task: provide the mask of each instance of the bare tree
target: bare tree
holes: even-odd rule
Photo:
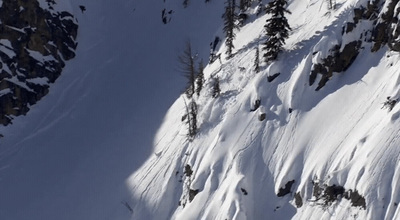
[[[185,45],[185,48],[183,52],[178,58],[180,65],[180,70],[184,75],[184,77],[188,80],[185,92],[188,98],[191,98],[195,92],[196,71],[195,69],[196,55],[194,55],[192,49],[190,41],[188,40]]]

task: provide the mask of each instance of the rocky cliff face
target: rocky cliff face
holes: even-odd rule
[[[345,24],[344,24],[341,36],[337,39],[335,39],[338,43],[331,48],[328,56],[321,59],[316,59],[319,61],[313,63],[313,67],[309,79],[309,84],[313,85],[319,73],[321,77],[316,90],[321,89],[332,76],[334,72],[341,72],[346,71],[357,57],[361,49],[364,49],[364,42],[372,42],[371,52],[376,52],[386,44],[392,51],[400,51],[400,23],[398,18],[400,11],[400,7],[399,0],[382,1],[378,0],[362,3],[353,10],[353,14]]]
[[[68,12],[60,12],[53,10],[54,1],[47,1],[49,5],[49,9],[45,9],[41,8],[39,2],[35,0],[3,0],[0,9],[0,120],[0,124],[6,125],[10,123],[13,117],[26,114],[29,110],[29,106],[34,104],[49,92],[49,84],[54,82],[60,75],[66,60],[72,59],[75,55],[74,51],[78,45],[76,41],[78,26],[72,15]]]

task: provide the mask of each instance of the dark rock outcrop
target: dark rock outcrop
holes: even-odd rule
[[[295,198],[295,204],[297,208],[299,208],[303,206],[303,203],[302,198],[300,194],[300,192],[296,192],[298,193],[295,193],[294,200]]]
[[[345,43],[340,43],[330,48],[330,54],[326,57],[322,58],[318,63],[314,63],[309,78],[309,84],[310,86],[314,84],[317,78],[318,74],[320,74],[321,78],[316,89],[317,91],[324,87],[325,85],[333,75],[334,72],[342,72],[347,70],[358,56],[360,50],[363,46],[363,42],[371,42],[371,52],[376,52],[384,45],[388,44],[391,49],[396,51],[400,51],[400,24],[397,18],[400,12],[400,8],[396,8],[396,5],[400,0],[391,0],[386,2],[386,3],[379,0],[368,1],[366,6],[361,6],[353,10],[353,16],[352,21],[348,21],[342,28],[342,38],[339,42],[345,41]],[[348,35],[356,30],[361,33],[359,37],[354,35]],[[359,25],[359,24],[364,21],[364,25]]]
[[[314,64],[309,79],[309,84],[311,85],[316,81],[317,74],[321,74],[322,77],[318,84],[317,91],[320,90],[333,75],[334,72],[342,72],[347,70],[354,61],[358,55],[360,48],[362,44],[362,41],[358,40],[347,43],[341,50],[339,45],[337,45],[330,51],[333,53],[324,59],[323,58],[323,63]]]
[[[351,201],[352,206],[356,207],[360,207],[364,209],[366,209],[366,202],[365,198],[361,195],[359,194],[357,190],[353,190],[351,189],[346,191],[346,189],[342,186],[333,184],[333,185],[322,184],[318,181],[314,182],[313,180],[313,196],[315,200],[321,202],[317,204],[327,207],[331,205],[336,201],[340,201],[341,197]],[[296,205],[297,204],[297,200],[295,197],[296,201]]]
[[[78,45],[75,40],[77,36],[78,26],[70,13],[66,12],[59,12],[52,10],[54,2],[46,9],[41,8],[39,4],[36,0],[3,0],[0,10],[0,110],[0,124],[6,125],[10,123],[13,117],[26,114],[29,110],[29,106],[34,104],[49,92],[49,84],[54,82],[60,75],[66,60],[72,59],[75,55],[74,51]]]
[[[295,182],[295,180],[290,180],[292,181],[289,181],[286,183],[284,188],[280,188],[278,193],[277,194],[278,197],[282,197],[292,192],[291,191],[292,186]]]
[[[199,192],[199,190],[197,189],[190,189],[189,192],[189,202],[191,202]]]
[[[347,199],[351,201],[352,206],[356,207],[360,207],[364,209],[366,209],[366,202],[364,197],[359,194],[357,190],[350,190],[346,192],[345,197]]]

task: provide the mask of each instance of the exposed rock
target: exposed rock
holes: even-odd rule
[[[371,49],[372,53],[378,50],[385,44],[389,42],[389,38],[393,38],[390,33],[392,22],[394,19],[394,11],[395,7],[399,0],[389,0],[388,6],[385,12],[381,14],[379,18],[375,27],[372,32],[372,39],[375,43]]]
[[[23,115],[29,111],[29,107],[35,103],[48,93],[50,83],[54,83],[56,79],[60,76],[62,69],[65,65],[65,60],[72,59],[75,55],[74,51],[77,46],[76,40],[78,27],[70,13],[53,11],[50,6],[48,11],[40,7],[38,1],[34,0],[29,1],[3,0],[0,10],[0,76],[0,124],[6,125],[9,124],[14,116]],[[49,6],[56,4],[49,1]]]
[[[368,1],[366,7],[362,6],[354,9],[354,15],[352,21],[349,21],[343,26],[342,35],[348,34],[354,31],[362,20],[370,20],[364,25],[359,26],[363,28],[359,37],[352,36],[353,41],[349,42],[344,45],[337,45],[330,49],[331,53],[328,57],[322,59],[322,63],[314,63],[309,78],[309,84],[313,86],[319,73],[322,75],[321,79],[318,84],[317,91],[324,87],[327,81],[332,77],[334,72],[342,72],[347,70],[356,58],[362,45],[363,41],[372,42],[371,52],[378,51],[383,46],[387,44],[391,50],[400,51],[400,23],[398,17],[400,13],[400,6],[397,6],[400,0],[391,0],[384,2],[378,0],[373,1]]]
[[[242,193],[245,195],[248,195],[247,189],[246,191],[244,188],[240,188]]]
[[[354,14],[354,15],[353,19],[355,24],[357,24],[359,21],[360,20],[363,18],[364,12],[364,8],[362,7],[360,8],[356,8],[353,10]]]
[[[190,177],[192,175],[193,171],[191,168],[192,167],[188,164],[187,163],[185,167],[184,174],[188,177]]]
[[[341,199],[343,197],[346,199],[351,201],[352,206],[366,208],[366,202],[364,197],[359,194],[357,190],[346,190],[343,186],[337,185],[334,184],[330,186],[325,184],[322,185],[318,182],[313,182],[313,196],[315,199],[315,201],[321,201],[323,202],[318,204],[325,206],[329,206],[336,201]]]
[[[295,198],[295,204],[297,208],[298,208],[302,207],[303,203],[302,198],[300,194],[300,192],[296,192],[298,193],[295,193],[294,200]]]
[[[335,201],[342,197],[345,191],[344,187],[340,186],[336,186],[334,183],[332,186],[326,186],[326,187],[323,194],[325,205],[329,205]]]
[[[266,113],[261,113],[258,118],[260,122],[261,121],[262,121],[266,119]]]
[[[311,85],[316,81],[317,74],[321,74],[322,77],[316,89],[317,91],[321,89],[332,76],[334,72],[339,72],[346,71],[354,61],[358,55],[362,42],[359,40],[350,42],[344,46],[342,50],[340,50],[339,45],[335,46],[332,50],[332,55],[329,55],[327,58],[323,59],[323,63],[318,64],[314,64],[314,65],[309,78],[309,84]]]
[[[391,50],[395,51],[400,52],[400,23],[398,18],[399,18],[400,11],[400,7],[398,7],[394,9],[394,13],[391,24],[391,33],[390,33],[388,45]]]
[[[356,26],[356,24],[352,22],[347,22],[346,26],[345,31],[346,34],[352,31],[353,31],[353,30]]]
[[[290,193],[291,193],[291,189],[293,184],[294,184],[295,180],[292,180],[286,183],[284,188],[280,188],[278,193],[277,194],[278,197],[282,197]]]
[[[189,192],[189,202],[191,202],[199,192],[199,190],[198,189],[192,190],[194,189],[190,189]]]
[[[255,111],[259,108],[261,104],[261,100],[257,99],[254,104],[254,107],[250,110],[251,112]]]
[[[280,75],[280,73],[276,73],[270,76],[267,76],[267,81],[270,82],[271,82],[275,79]]]
[[[323,189],[324,188],[320,187],[319,181],[312,181],[313,187],[312,193],[313,197],[315,197],[317,201],[320,198],[323,193]]]
[[[352,206],[359,207],[363,207],[361,208],[366,209],[366,202],[364,197],[359,194],[357,190],[353,191],[354,190],[350,190],[346,192],[345,198],[351,201]]]
[[[333,66],[332,71],[337,72],[346,71],[354,61],[358,55],[359,54],[359,50],[362,42],[358,40],[359,41],[353,41],[345,45],[343,49],[338,55],[338,59],[334,62]]]

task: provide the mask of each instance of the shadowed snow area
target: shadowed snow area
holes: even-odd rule
[[[222,21],[223,1],[189,1],[188,8],[183,8],[182,1],[151,1],[67,0],[56,9],[72,11],[79,23],[77,56],[68,62],[60,78],[50,88],[50,92],[24,116],[16,118],[10,126],[0,128],[0,184],[0,219],[21,220],[55,219],[59,220],[182,219],[238,219],[400,219],[399,163],[400,149],[400,106],[395,104],[390,111],[381,107],[388,96],[399,99],[399,53],[390,50],[383,42],[381,49],[371,52],[377,39],[371,37],[375,19],[382,17],[393,0],[379,5],[371,18],[360,18],[357,24],[350,25],[356,15],[355,9],[368,6],[368,0],[337,0],[335,9],[328,9],[327,1],[315,0],[289,1],[287,18],[292,29],[278,60],[268,64],[262,62],[258,74],[254,70],[255,49],[265,42],[264,24],[270,15],[256,15],[257,2],[247,11],[249,18],[236,34],[232,59],[226,59]],[[222,58],[205,67],[205,83],[200,95],[192,96],[198,107],[197,121],[199,130],[193,141],[188,141],[188,125],[183,121],[188,100],[182,93],[187,82],[179,71],[178,55],[182,53],[186,40],[190,39],[195,54],[207,63],[211,43],[217,35],[223,39],[216,49]],[[314,84],[310,85],[310,73],[334,53],[335,44],[339,58],[352,63],[341,72],[317,73]],[[219,97],[213,98],[211,92],[214,79],[219,78],[221,91]],[[348,58],[343,50],[353,52],[346,46],[360,40],[355,56]],[[81,12],[79,5],[84,5],[87,11]],[[319,87],[324,78],[327,83]]]
[[[199,53],[207,58],[208,46],[218,25],[210,22],[219,19],[219,12],[210,11],[204,18],[204,24],[196,24],[196,20],[177,19],[197,10],[173,14],[178,18],[168,25],[163,25],[160,14],[163,8],[182,9],[181,5],[166,5],[161,1],[156,3],[148,1],[64,1],[55,9],[71,11],[79,22],[77,56],[72,60],[67,62],[61,77],[50,87],[50,93],[37,104],[33,106],[27,115],[16,118],[10,126],[0,128],[0,133],[4,135],[0,140],[0,219],[24,220],[29,219],[66,219],[129,219],[130,213],[123,203],[129,198],[125,182],[129,175],[139,168],[152,151],[154,135],[162,121],[165,113],[184,88],[183,76],[177,70],[177,56],[184,44],[185,39],[191,38],[196,49],[203,48]],[[85,13],[80,12],[79,5],[84,5],[86,9]]]

